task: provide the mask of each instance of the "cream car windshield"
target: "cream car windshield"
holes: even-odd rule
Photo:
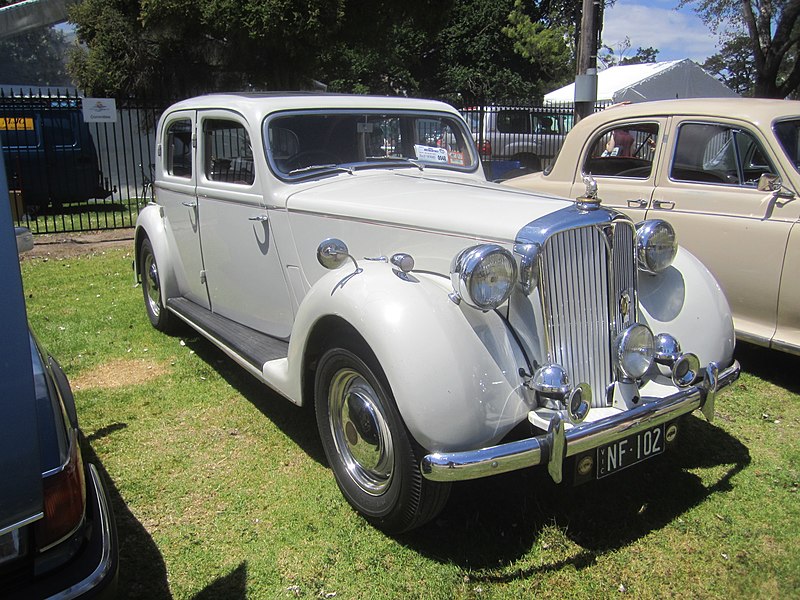
[[[774,131],[784,151],[796,170],[800,171],[800,119],[796,118],[779,122],[774,125]]]
[[[430,168],[472,172],[478,166],[472,139],[459,119],[445,114],[408,112],[396,113],[358,111],[314,111],[281,114],[265,120],[264,135],[266,151],[271,168],[280,178],[291,180],[372,168],[414,168],[422,170]]]

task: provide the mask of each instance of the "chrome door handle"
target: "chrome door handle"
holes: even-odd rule
[[[626,201],[629,208],[646,208],[648,204],[648,201],[644,199],[631,199]]]
[[[672,210],[675,206],[675,202],[671,201],[659,200],[654,200],[653,203],[654,208],[656,208],[668,210]]]
[[[265,222],[269,219],[268,215],[262,214],[260,215],[248,218],[249,221]]]
[[[197,207],[197,203],[195,202],[190,202],[186,201],[188,202],[182,202],[182,205],[189,208],[195,208]]]

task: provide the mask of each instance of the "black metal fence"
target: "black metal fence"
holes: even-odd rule
[[[134,99],[116,99],[116,109],[106,122],[86,122],[83,116],[84,98],[68,90],[0,90],[0,134],[14,220],[16,224],[28,227],[35,233],[112,229],[132,226],[141,206],[145,203],[152,174],[150,165],[154,164],[155,126],[166,103],[155,103]]]
[[[0,90],[0,133],[14,219],[17,225],[28,226],[34,234],[124,228],[134,224],[140,208],[148,201],[151,188],[156,126],[159,116],[169,103],[146,101],[134,98],[117,99],[114,114],[105,122],[87,122],[83,115],[85,98],[70,90],[7,90]],[[488,179],[499,179],[545,168],[553,161],[574,121],[572,105],[552,106],[478,104],[461,109],[477,143]]]

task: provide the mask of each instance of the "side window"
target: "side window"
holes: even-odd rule
[[[503,133],[515,133],[520,134],[531,133],[531,114],[526,110],[500,110],[497,115],[496,127],[498,132]]]
[[[716,183],[752,187],[756,187],[761,174],[776,172],[754,136],[748,132],[721,124],[707,124],[691,123],[681,125],[678,131],[676,146],[670,173],[670,177],[675,180],[702,183]]]
[[[533,122],[533,132],[540,134],[559,134],[563,132],[560,129],[560,123],[557,115],[535,114],[532,116]]]
[[[623,123],[603,130],[594,137],[591,143],[589,153],[584,162],[583,172],[597,176],[605,176],[647,179],[651,175],[659,127],[658,123]]]
[[[208,180],[245,185],[251,185],[255,179],[254,166],[252,148],[248,134],[244,126],[237,122],[225,119],[204,119],[203,124],[203,140],[204,174]]]
[[[192,162],[191,143],[192,131],[191,120],[187,119],[180,119],[169,124],[165,138],[165,169],[168,175],[190,179],[192,176]]]

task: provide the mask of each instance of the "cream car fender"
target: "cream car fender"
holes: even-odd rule
[[[354,274],[354,265],[350,263],[323,276],[303,299],[294,325],[287,363],[289,380],[295,383],[289,397],[297,397],[307,346],[314,330],[326,316],[335,316],[347,322],[367,343],[384,372],[406,426],[417,441],[428,450],[454,450],[472,448],[498,441],[530,411],[517,369],[526,363],[501,317],[493,312],[484,313],[453,301],[448,296],[452,289],[447,278],[427,274],[401,273],[388,264],[359,261],[361,272]],[[265,377],[271,378],[271,365],[265,366]]]
[[[149,239],[159,268],[161,295],[164,299],[180,295],[172,264],[172,251],[169,244],[170,237],[164,225],[162,207],[151,202],[141,210],[139,214],[135,236],[134,270],[138,282],[140,275],[139,254],[142,242],[145,237]]]
[[[668,332],[679,341],[684,352],[691,352],[697,355],[702,366],[712,361],[728,364],[732,359],[735,342],[735,337],[731,312],[724,294],[713,276],[697,258],[680,246],[672,265],[658,275],[639,274],[639,300],[642,320],[648,324],[654,333]]]

